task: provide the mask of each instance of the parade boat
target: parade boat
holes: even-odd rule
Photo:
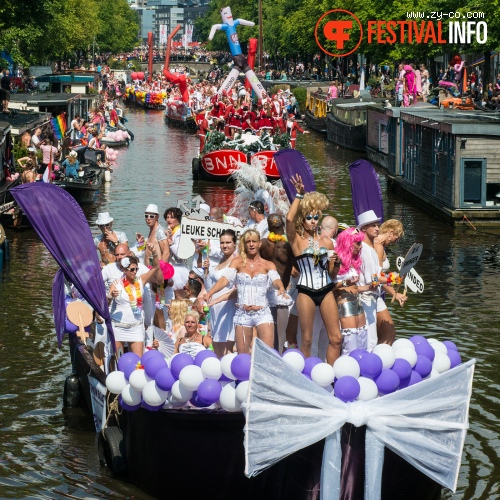
[[[247,163],[251,165],[258,163],[264,171],[268,180],[279,180],[280,176],[273,155],[278,151],[278,147],[270,136],[266,134],[260,137],[250,134],[235,135],[235,139],[228,138],[221,132],[214,131],[209,134],[207,140],[202,144],[200,156],[192,160],[193,179],[214,182],[225,182],[230,181],[233,174],[238,168],[239,163]]]
[[[96,164],[90,164],[83,166],[79,177],[75,178],[71,177],[59,177],[57,174],[55,180],[53,180],[53,184],[62,188],[72,195],[77,202],[81,204],[88,204],[95,201],[104,181],[104,175],[105,169]]]
[[[169,407],[150,407],[144,401],[136,411],[120,410],[114,395],[108,391],[102,357],[83,329],[84,325],[80,315],[80,327],[71,334],[67,323],[65,285],[70,281],[81,296],[106,324],[112,346],[113,330],[98,258],[87,220],[73,198],[55,185],[32,183],[13,188],[13,196],[30,218],[34,227],[60,267],[54,279],[52,294],[56,334],[60,346],[66,331],[68,335],[74,373],[65,381],[65,406],[85,405],[97,431],[100,456],[115,475],[125,478],[153,497],[163,498],[166,491],[175,496],[252,499],[317,499],[320,493],[326,498],[398,498],[425,500],[441,498],[441,484],[455,490],[468,420],[474,359],[437,377],[380,398],[347,406],[303,375],[257,338],[253,349],[245,414],[215,408],[197,408],[193,405],[180,409]]]
[[[167,100],[165,112],[165,121],[167,124],[183,128],[193,132],[198,129],[198,125],[190,107],[182,101],[178,100],[171,102]]]
[[[133,86],[127,85],[125,92],[125,99],[124,99],[126,103],[131,103],[149,110],[163,110],[167,107],[164,103],[164,99],[166,98],[166,91],[153,92],[141,90],[136,90]]]

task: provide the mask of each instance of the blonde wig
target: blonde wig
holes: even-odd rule
[[[305,194],[303,199],[301,200],[297,214],[295,217],[295,227],[297,234],[302,236],[304,231],[303,226],[305,217],[310,214],[318,214],[321,220],[322,211],[327,209],[329,205],[329,202],[327,198],[324,194],[317,192],[310,192]]]
[[[404,234],[404,229],[403,225],[399,220],[393,219],[389,219],[380,226],[379,233],[381,235],[392,231],[397,238],[401,238]]]
[[[184,320],[187,313],[191,304],[191,301],[184,299],[175,299],[170,302],[169,314],[172,324],[173,331],[177,331],[184,324]]]

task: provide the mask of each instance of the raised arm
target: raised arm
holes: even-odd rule
[[[296,233],[295,228],[295,224],[294,220],[298,210],[300,202],[304,197],[304,186],[302,182],[301,176],[297,174],[297,175],[292,177],[291,181],[294,186],[296,190],[296,196],[291,205],[286,217],[286,231],[289,242],[292,244],[295,239]]]
[[[214,24],[211,29],[208,39],[211,40],[212,40],[214,36],[216,31],[221,29],[222,25],[223,24]]]
[[[153,257],[153,267],[146,273],[142,275],[141,276],[142,283],[145,284],[152,280],[156,273],[160,268],[159,262],[158,253],[156,253],[155,245],[148,243],[147,246],[151,253]]]
[[[242,19],[239,19],[237,20],[240,25],[253,27],[255,24],[254,22]]]

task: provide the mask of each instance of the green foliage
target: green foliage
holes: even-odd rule
[[[307,97],[307,89],[303,87],[298,87],[294,89],[293,88],[293,93],[297,100],[300,109],[304,109],[306,103]]]
[[[272,86],[269,92],[270,95],[273,95],[277,93],[279,89],[284,91],[290,88],[288,84],[278,84],[273,86]]]

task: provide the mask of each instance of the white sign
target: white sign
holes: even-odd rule
[[[202,240],[219,239],[221,232],[225,229],[230,229],[235,230],[237,239],[244,230],[243,226],[238,226],[228,223],[218,222],[211,220],[200,220],[184,216],[181,221],[180,234],[180,240],[178,250],[178,256],[182,259],[187,259],[195,254],[196,248],[193,240]]]
[[[166,45],[167,41],[167,36],[168,38],[167,31],[167,25],[160,25],[159,42],[160,46],[162,46]]]
[[[424,283],[422,279],[413,267],[408,273],[405,278],[404,283],[405,287],[409,288],[413,292],[418,293],[422,293],[424,290]],[[403,257],[399,256],[396,261],[396,266],[399,271],[404,261]]]
[[[106,421],[106,395],[107,391],[106,387],[102,384],[95,378],[88,375],[92,406],[93,415],[96,432],[100,432],[103,426]]]
[[[422,252],[423,248],[422,244],[415,243],[409,250],[405,258],[400,270],[400,275],[405,276],[418,261]]]

